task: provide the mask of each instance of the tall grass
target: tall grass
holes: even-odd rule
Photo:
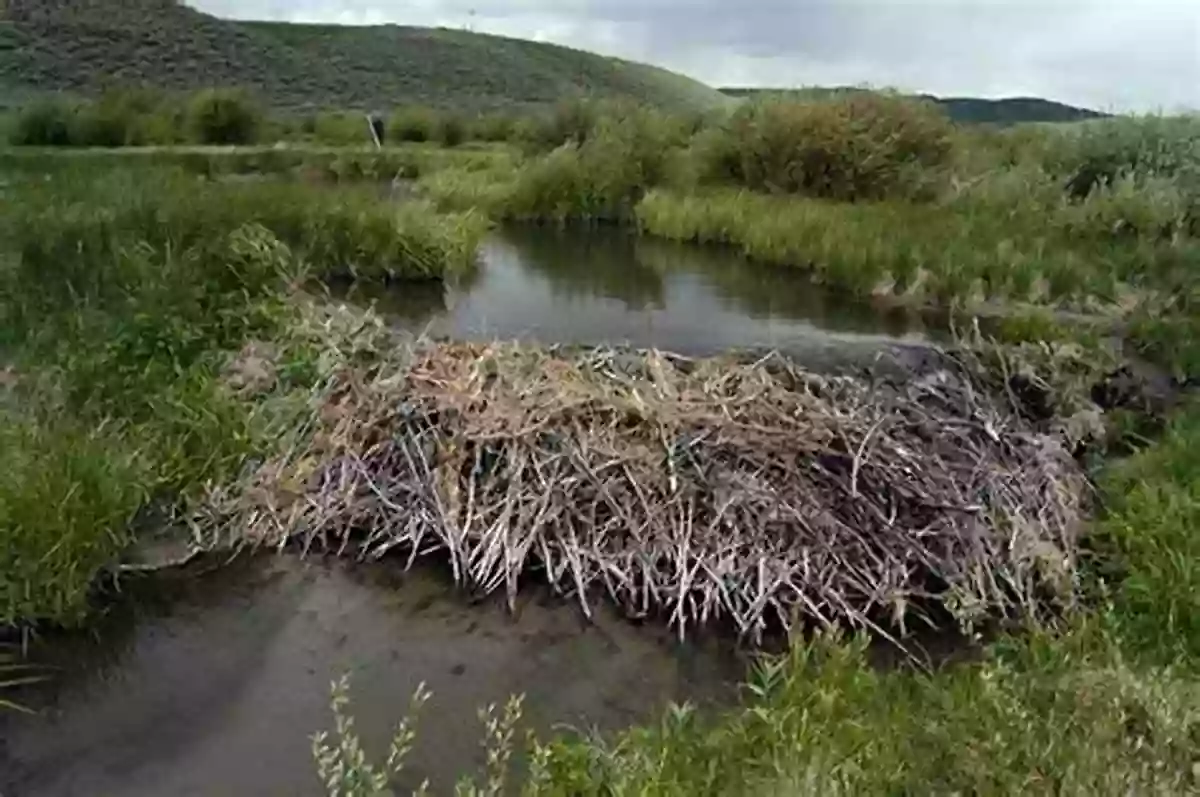
[[[80,419],[64,407],[42,408],[34,412],[0,411],[0,448],[4,457],[5,478],[0,481],[0,626],[35,618],[47,618],[64,623],[81,620],[96,571],[111,561],[128,541],[128,524],[146,496],[147,467],[119,430]]]
[[[184,175],[150,171],[141,173],[117,172],[97,182],[68,173],[48,187],[32,185],[9,218],[10,244],[22,253],[21,266],[32,278],[54,262],[82,262],[69,254],[78,250],[106,257],[131,239],[181,252],[222,238],[245,224],[261,224],[310,264],[315,275],[352,274],[362,278],[417,279],[437,278],[471,266],[475,247],[487,224],[479,215],[443,216],[421,202],[398,205],[380,198],[374,190],[349,187],[345,189],[269,182],[209,183]],[[65,284],[72,291],[85,281],[100,291],[102,277],[93,269],[85,266]]]
[[[436,279],[471,265],[484,222],[480,216],[444,216],[417,202],[399,208],[367,192],[287,185],[213,183],[152,168],[101,174],[68,163],[51,178],[20,179],[10,188],[18,199],[0,217],[5,251],[0,259],[0,340],[22,377],[16,401],[0,403],[0,449],[4,452],[6,476],[0,488],[0,626],[20,620],[75,622],[86,612],[89,585],[130,541],[130,521],[145,502],[185,503],[209,485],[233,479],[248,458],[271,447],[270,413],[264,414],[222,375],[227,362],[247,341],[284,338],[296,314],[289,297],[311,279],[343,274],[366,278]]]
[[[679,240],[732,245],[754,260],[803,267],[820,280],[861,295],[888,296],[918,303],[969,304],[986,301],[1049,302],[1079,306],[1116,306],[1126,285],[1176,288],[1200,261],[1200,248],[1194,242],[1166,243],[1151,239],[1107,240],[1072,235],[1064,220],[1041,218],[1036,226],[1018,226],[1003,216],[970,204],[846,203],[764,196],[751,192],[727,190],[689,195],[657,191],[646,196],[637,209],[639,223],[648,234]]]

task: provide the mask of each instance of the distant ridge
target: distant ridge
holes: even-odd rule
[[[963,123],[1006,125],[1025,123],[1051,123],[1074,122],[1105,117],[1107,114],[1046,99],[1024,97],[996,99],[961,97],[939,97],[932,95],[924,94],[919,96],[941,105],[953,120]],[[843,93],[865,90],[851,87],[829,88],[775,89],[747,88],[724,88],[718,89],[728,96],[742,98],[770,95],[780,95],[810,98],[821,98]]]
[[[9,104],[37,93],[57,90],[86,94],[111,84],[138,84],[183,90],[214,85],[236,85],[251,88],[276,107],[369,108],[411,103],[476,108],[506,108],[542,105],[580,94],[631,99],[671,109],[704,110],[729,102],[720,92],[697,81],[659,68],[548,44],[456,30],[389,25],[366,27],[229,21],[206,14],[173,0],[0,0],[0,99]]]

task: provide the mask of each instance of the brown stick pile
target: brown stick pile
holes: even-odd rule
[[[588,350],[574,353],[507,345],[433,344],[415,350],[407,366],[368,372],[344,369],[324,398],[319,429],[304,448],[261,466],[249,485],[222,500],[214,513],[221,526],[257,543],[333,547],[371,558],[400,552],[409,564],[430,553],[449,557],[457,582],[487,594],[503,589],[511,603],[521,577],[538,574],[556,590],[575,597],[585,612],[602,593],[632,615],[664,614],[680,631],[722,618],[756,639],[773,620],[790,629],[803,620],[877,627],[884,618],[929,617],[929,606],[944,606],[963,624],[987,617],[1036,617],[1047,601],[1069,601],[1074,591],[1076,537],[1083,511],[1086,480],[1060,441],[1021,420],[963,376],[944,372],[903,383],[812,376],[777,355],[755,363],[716,359],[694,361],[655,352]]]

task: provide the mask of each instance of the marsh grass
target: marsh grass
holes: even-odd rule
[[[812,199],[772,197],[745,191],[726,190],[688,195],[658,190],[647,195],[637,208],[638,221],[646,233],[675,240],[732,245],[753,260],[805,268],[818,279],[860,295],[883,295],[942,306],[990,301],[1048,303],[1084,307],[1095,303],[1110,307],[1118,303],[1124,285],[1175,290],[1200,260],[1200,248],[1192,241],[1161,241],[1155,236],[1146,239],[1110,240],[1074,234],[1062,217],[1042,217],[1037,225],[1020,225],[967,201],[922,205],[896,202],[840,203]]]
[[[0,502],[0,625],[23,621],[79,622],[87,613],[89,589],[131,540],[130,521],[147,502],[184,505],[209,484],[233,480],[249,457],[267,452],[274,441],[269,414],[235,390],[223,373],[231,355],[251,340],[283,338],[296,317],[295,292],[315,280],[345,273],[368,279],[439,278],[470,265],[484,221],[478,216],[446,217],[419,203],[397,208],[365,192],[263,184],[221,184],[151,168],[103,174],[66,168],[46,180],[39,175],[13,185],[19,199],[0,218],[7,252],[0,262],[0,304],[4,320],[0,340],[21,378],[0,419],[0,445],[6,464]],[[289,352],[278,380],[282,385],[306,372],[304,351]]]
[[[95,573],[112,559],[129,540],[128,523],[145,498],[148,481],[145,463],[120,430],[73,417],[65,408],[41,409],[33,415],[0,411],[0,449],[4,452],[5,476],[0,485],[0,626],[35,618],[51,618],[62,623],[82,620]]]
[[[21,252],[21,266],[30,278],[65,257],[68,261],[54,271],[70,275],[56,284],[77,293],[82,282],[99,293],[109,291],[100,272],[86,264],[87,258],[120,254],[126,268],[131,262],[132,243],[179,253],[199,253],[210,241],[222,244],[226,236],[244,225],[260,224],[286,244],[318,275],[352,274],[364,278],[437,278],[472,266],[474,249],[487,226],[481,215],[446,216],[421,203],[398,204],[387,201],[368,188],[315,186],[266,182],[211,183],[164,171],[116,171],[96,181],[83,174],[64,174],[47,187],[32,182],[12,216],[12,245]],[[260,292],[275,274],[235,273],[216,265],[205,273],[222,284]],[[70,255],[80,249],[86,257]]]

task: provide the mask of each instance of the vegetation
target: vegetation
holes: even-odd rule
[[[243,92],[211,89],[200,92],[192,98],[187,110],[187,123],[194,140],[199,144],[220,145],[252,144],[258,140],[259,129],[262,123],[261,113],[253,100]]]
[[[965,124],[986,124],[1004,126],[1032,123],[1070,123],[1105,117],[1102,113],[1045,99],[1020,97],[1016,98],[990,99],[962,97],[938,97],[921,94],[918,99],[931,101],[941,107],[952,121]],[[814,88],[799,89],[720,88],[721,93],[740,99],[778,98],[799,101],[819,100],[846,94],[865,93],[870,89],[845,87],[839,88]]]
[[[397,209],[360,192],[268,184],[215,184],[156,168],[97,174],[67,161],[49,184],[38,177],[18,184],[21,201],[6,209],[3,224],[10,260],[0,272],[0,306],[5,310],[1,347],[16,353],[19,398],[0,415],[0,431],[11,476],[0,490],[0,549],[4,550],[0,599],[0,624],[41,618],[64,622],[82,618],[90,585],[128,542],[133,515],[150,501],[197,494],[205,485],[229,479],[270,438],[256,413],[219,378],[226,358],[254,338],[279,336],[296,312],[287,297],[309,280],[345,275],[371,279],[437,279],[471,266],[483,223],[480,217],[439,215],[420,203]],[[304,373],[302,361],[282,368],[285,373]]]
[[[568,103],[539,118],[461,117],[465,129],[504,128],[510,145],[438,149],[424,143],[377,151],[312,147],[62,153],[6,151],[0,265],[0,440],[11,477],[0,483],[0,623],[85,620],[90,589],[130,542],[147,507],[164,505],[182,513],[211,498],[210,486],[238,484],[251,460],[271,463],[311,408],[308,391],[346,362],[379,366],[378,323],[360,315],[330,344],[337,323],[306,296],[328,278],[443,279],[468,268],[486,217],[557,223],[631,223],[650,235],[734,246],[752,258],[794,265],[851,293],[940,306],[987,304],[1031,311],[1007,327],[1017,337],[1086,339],[1058,315],[1065,309],[1120,318],[1127,341],[1181,378],[1196,377],[1200,194],[1196,118],[1102,119],[1062,128],[963,131],[922,102],[854,94],[801,104],[769,103],[701,119],[619,104]],[[1067,604],[998,630],[974,661],[881,670],[868,662],[864,641],[829,632],[800,641],[782,658],[765,658],[746,687],[744,707],[711,717],[677,706],[658,723],[603,740],[561,737],[532,744],[526,786],[534,794],[917,793],[1187,794],[1200,788],[1200,426],[1200,408],[1185,400],[1153,440],[1130,436],[1110,450],[1087,448],[1085,462],[1108,455],[1096,472],[1097,501]],[[90,141],[140,142],[149,125],[122,120],[158,118],[187,131],[189,114],[145,112],[114,98],[83,106],[39,105],[14,121],[38,143],[85,128]],[[344,704],[335,694],[335,731],[313,743],[321,778],[333,795],[384,792],[414,738],[404,725],[384,765],[370,766]],[[454,402],[502,388],[502,371],[467,365],[482,387],[439,392],[439,423],[459,423],[530,398],[458,407]],[[379,202],[378,188],[349,182],[414,176],[425,198],[398,207]],[[516,710],[489,725],[497,767],[506,766],[515,746]],[[349,114],[296,121],[298,138],[362,123]],[[358,445],[369,424],[330,415],[341,435],[319,445]],[[869,504],[857,481],[873,461],[865,446],[852,465],[856,508]],[[238,171],[320,179],[256,182],[213,180]],[[399,424],[394,394],[385,394],[378,416]],[[290,32],[307,47],[322,33]],[[370,520],[347,510],[347,528]],[[488,794],[506,780],[489,771]]]
[[[472,171],[451,168],[423,178],[421,188],[444,209],[482,208],[495,217],[555,222],[635,221],[649,235],[734,246],[749,258],[807,269],[823,281],[858,295],[931,306],[1032,305],[1133,317],[1159,317],[1167,305],[1188,305],[1200,252],[1196,143],[1200,125],[1195,119],[1121,118],[1061,129],[1020,129],[1004,133],[967,132],[954,127],[927,104],[889,95],[855,94],[804,104],[770,102],[695,126],[645,111],[566,109],[546,129],[565,144],[516,171],[510,163]]]
[[[716,107],[728,101],[716,90],[665,70],[552,45],[456,30],[393,26],[355,27],[219,20],[174,0],[131,0],[115,5],[79,0],[7,0],[0,50],[0,84],[16,94],[52,91],[93,94],[115,81],[183,92],[214,86],[247,88],[264,97],[274,109],[382,109],[397,103],[481,110],[550,105],[564,97],[585,94],[626,99],[679,109]]]

